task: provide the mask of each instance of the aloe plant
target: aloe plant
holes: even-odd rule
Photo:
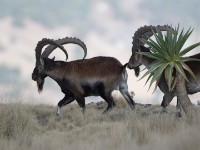
[[[185,62],[190,61],[199,61],[199,59],[184,57],[185,53],[186,54],[195,48],[200,45],[200,42],[191,45],[184,49],[182,49],[184,45],[193,31],[193,29],[189,28],[185,33],[183,28],[180,33],[179,31],[179,25],[178,27],[174,29],[169,27],[167,30],[165,35],[163,35],[158,29],[156,34],[152,29],[155,39],[155,41],[150,38],[148,40],[144,39],[141,39],[142,43],[143,42],[150,47],[150,52],[138,52],[138,53],[154,59],[156,60],[151,64],[150,63],[149,69],[141,78],[141,79],[147,76],[148,76],[147,82],[150,81],[149,89],[155,81],[156,82],[156,86],[163,73],[164,73],[168,86],[170,91],[173,90],[176,84],[175,76],[178,72],[181,75],[188,81],[187,77],[184,70],[188,71],[189,72],[191,76],[195,78],[195,76],[191,69],[187,66]]]
[[[190,61],[200,61],[199,59],[197,59],[185,56],[184,55],[191,51],[195,48],[199,46],[200,46],[200,42],[191,45],[186,48],[183,49],[183,47],[186,42],[193,31],[193,29],[189,28],[185,33],[183,28],[180,33],[179,31],[179,25],[178,27],[174,29],[169,27],[167,30],[165,35],[164,35],[158,30],[157,29],[156,33],[152,30],[153,34],[155,38],[155,41],[150,38],[148,40],[142,39],[140,40],[150,47],[150,52],[139,52],[139,54],[141,54],[151,58],[156,59],[150,65],[148,70],[141,78],[141,79],[147,76],[148,76],[148,78],[146,82],[150,81],[149,89],[151,87],[154,82],[156,82],[156,85],[155,90],[162,75],[164,74],[165,78],[166,79],[169,91],[175,90],[177,94],[177,99],[180,103],[182,105],[183,109],[188,117],[188,118],[192,118],[191,107],[192,109],[192,104],[188,96],[187,91],[185,85],[185,81],[189,82],[185,73],[186,70],[194,79],[196,77],[195,76],[192,70],[187,66],[185,62]]]

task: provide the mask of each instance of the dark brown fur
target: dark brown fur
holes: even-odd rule
[[[81,108],[85,109],[85,97],[90,96],[101,96],[108,104],[106,111],[110,110],[111,108],[115,106],[111,93],[115,90],[119,90],[133,109],[134,107],[134,102],[128,92],[127,79],[127,75],[126,68],[127,64],[123,65],[116,59],[112,57],[93,57],[95,58],[79,60],[69,62],[59,61],[55,61],[48,58],[43,58],[44,62],[44,66],[40,68],[36,66],[33,72],[32,77],[38,84],[39,82],[38,91],[42,90],[41,85],[43,85],[45,77],[49,77],[56,81],[61,88],[62,92],[66,95],[58,104],[59,109],[60,108],[76,99]]]

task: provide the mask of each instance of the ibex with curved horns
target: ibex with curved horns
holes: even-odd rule
[[[85,107],[85,97],[90,96],[101,96],[108,104],[108,108],[103,112],[107,112],[115,106],[115,103],[111,94],[115,90],[119,90],[123,96],[127,101],[132,108],[134,108],[135,103],[131,97],[128,91],[127,78],[128,76],[125,68],[126,68],[127,64],[123,65],[116,59],[112,57],[95,57],[88,59],[77,60],[68,62],[60,61],[55,61],[51,59],[47,58],[52,51],[58,46],[60,48],[64,51],[66,50],[61,45],[68,43],[64,39],[55,41],[46,39],[39,41],[35,50],[36,56],[36,65],[32,74],[32,79],[37,82],[39,92],[42,91],[43,84],[46,77],[50,77],[57,82],[65,96],[58,104],[57,109],[57,115],[59,115],[61,107],[70,103],[75,100],[76,100],[84,113]],[[47,44],[55,45],[47,47],[41,56],[42,47]],[[80,47],[86,48],[84,45]],[[87,53],[86,49],[83,50]],[[64,53],[67,55],[67,52]],[[80,40],[79,43],[80,46]]]
[[[143,64],[148,70],[148,66],[154,61],[154,59],[137,53],[139,51],[145,52],[149,52],[151,50],[143,45],[145,44],[140,41],[141,38],[145,38],[147,40],[153,35],[152,30],[155,32],[157,32],[156,28],[160,31],[167,31],[168,26],[164,25],[166,26],[156,26],[158,27],[152,26],[145,26],[138,29],[135,33],[133,37],[132,55],[128,63],[128,68],[132,69],[137,68]],[[185,72],[189,81],[190,82],[186,82],[186,86],[188,94],[193,94],[199,92],[200,92],[200,70],[198,67],[200,66],[200,62],[198,61],[188,61],[190,62],[186,62],[186,63],[193,72],[195,75],[197,80],[195,80],[188,74],[190,73]],[[162,75],[162,76],[158,83],[158,86],[163,93],[164,93],[163,100],[161,104],[165,111],[165,109],[176,95],[176,93],[173,89],[173,91],[169,91],[164,75]],[[200,54],[197,54],[189,57],[194,58],[200,59]],[[180,104],[178,101],[177,104],[178,115],[180,115]]]

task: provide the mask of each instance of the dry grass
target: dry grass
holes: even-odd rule
[[[117,104],[118,107],[113,109],[109,114],[105,115],[102,114],[105,105],[104,103],[97,105],[93,103],[88,105],[84,116],[77,105],[69,105],[63,108],[61,114],[61,119],[59,122],[55,115],[55,107],[44,105],[27,105],[19,103],[11,104],[0,104],[0,149],[3,150],[60,150],[66,149],[73,150],[103,150],[101,149],[110,150],[127,150],[131,149],[144,150],[148,149],[161,150],[196,150],[200,148],[200,112],[196,111],[192,122],[190,122],[184,117],[180,119],[175,119],[173,113],[175,108],[171,107],[170,110],[171,113],[161,115],[157,113],[160,108],[159,106],[142,107],[138,107],[136,111],[132,111],[122,102],[118,101]]]

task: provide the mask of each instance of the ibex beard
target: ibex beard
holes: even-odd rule
[[[40,93],[41,93],[43,89],[44,82],[45,82],[44,78],[45,78],[44,74],[40,73],[43,72],[39,70],[41,70],[40,67],[36,66],[34,69],[33,73],[32,74],[32,80],[36,81],[39,94]]]

